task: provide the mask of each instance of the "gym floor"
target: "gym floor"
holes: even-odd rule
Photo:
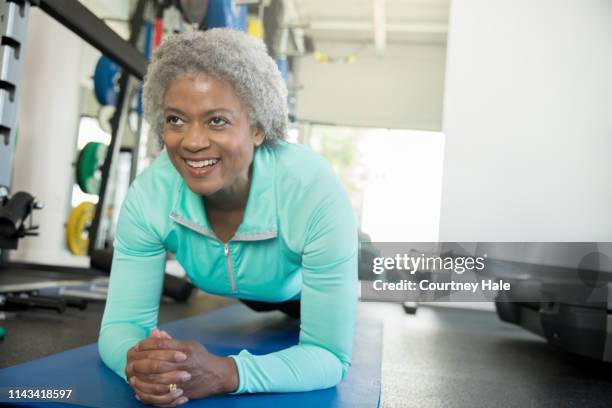
[[[612,400],[612,365],[572,355],[550,347],[543,339],[520,328],[500,321],[495,313],[477,310],[453,309],[446,307],[419,306],[416,315],[406,315],[399,304],[361,303],[360,314],[383,318],[384,322],[382,378],[382,407],[568,407],[610,407]]]
[[[6,338],[0,342],[0,368],[6,367],[40,358],[73,348],[96,342],[104,309],[104,302],[90,302],[86,310],[80,310],[73,308],[67,308],[65,312],[60,314],[52,310],[36,310],[22,311],[6,320],[0,320],[0,325],[7,330]],[[235,302],[231,299],[214,296],[199,291],[190,298],[189,302],[183,304],[164,299],[160,307],[159,324],[207,312]]]
[[[501,322],[494,313],[476,310],[453,309],[445,307],[419,306],[416,315],[406,315],[400,305],[387,303],[359,303],[360,316],[384,320],[381,407],[490,407],[494,406],[517,407],[609,407],[612,400],[612,365],[575,356],[550,347],[540,338],[518,327]],[[7,338],[0,343],[0,368],[32,360],[96,341],[104,304],[92,302],[85,311],[69,308],[62,314],[46,310],[34,310],[19,313],[19,317],[0,322],[7,330]],[[197,291],[186,305],[163,301],[160,310],[160,323],[203,313],[235,302],[229,299],[213,296]]]

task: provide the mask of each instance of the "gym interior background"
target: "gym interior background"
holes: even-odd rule
[[[331,161],[350,195],[363,238],[375,242],[610,242],[612,233],[612,4],[609,0],[272,0],[240,2],[242,9],[244,29],[263,38],[286,79],[290,95],[290,141],[310,145]],[[44,0],[30,7],[21,55],[17,113],[10,146],[4,146],[1,170],[9,171],[10,194],[26,191],[45,207],[31,211],[37,235],[19,239],[17,249],[2,249],[0,276],[0,323],[7,336],[0,344],[0,369],[96,341],[103,304],[103,281],[50,291],[55,275],[39,270],[32,271],[26,286],[14,286],[30,264],[52,265],[58,273],[90,268],[109,269],[105,251],[111,248],[115,222],[130,182],[160,151],[139,111],[139,81],[100,52],[93,44],[44,10]],[[590,331],[566,332],[570,340],[592,335],[600,339],[601,354],[594,357],[571,347],[553,347],[545,336],[499,320],[492,302],[423,303],[410,308],[391,303],[360,302],[360,314],[384,321],[380,402],[382,406],[611,406],[612,394],[612,301],[607,301]],[[171,2],[107,0],[83,0],[78,2],[146,57],[159,38],[192,25]],[[225,306],[232,301],[186,288],[178,280],[174,298],[163,301],[160,323]],[[58,298],[69,296],[76,304],[59,304],[32,295],[32,304],[16,304],[15,290]],[[176,261],[169,260],[167,273],[179,279],[185,275]],[[141,36],[131,33],[136,11],[141,13]]]

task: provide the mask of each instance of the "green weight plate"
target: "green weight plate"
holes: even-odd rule
[[[77,176],[77,182],[82,191],[89,194],[98,194],[101,181],[101,168],[104,162],[106,156],[107,148],[105,144],[95,142],[91,142],[86,144],[79,154],[76,168]]]

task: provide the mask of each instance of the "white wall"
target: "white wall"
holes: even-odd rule
[[[447,60],[443,128],[446,137],[440,235],[441,241],[612,241],[612,1],[605,0],[454,0],[451,5]]]
[[[377,55],[370,46],[357,53],[357,60],[351,64],[334,63],[322,64],[318,62],[310,55],[300,60],[299,83],[304,87],[298,92],[297,107],[297,119],[340,125],[391,128],[404,128],[416,130],[440,130],[441,126],[445,56],[445,44],[398,45],[389,44],[384,55]],[[324,51],[331,57],[347,56],[361,47],[359,43],[345,44],[328,44],[317,42],[317,49]]]

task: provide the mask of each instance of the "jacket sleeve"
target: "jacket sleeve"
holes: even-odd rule
[[[351,356],[357,297],[357,232],[353,210],[347,195],[334,174],[328,175],[325,185],[316,186],[303,197],[300,206],[314,208],[307,220],[302,261],[301,322],[299,344],[283,350],[265,355],[254,355],[244,350],[234,357],[238,368],[239,387],[236,393],[310,391],[334,386],[343,379],[351,362]]]
[[[125,380],[126,352],[138,342],[147,337],[152,329],[157,326],[157,320],[165,268],[165,251],[162,241],[147,225],[143,210],[144,202],[135,183],[130,189],[120,212],[114,246],[114,253],[107,299],[99,336],[98,345],[101,358],[106,365]]]

